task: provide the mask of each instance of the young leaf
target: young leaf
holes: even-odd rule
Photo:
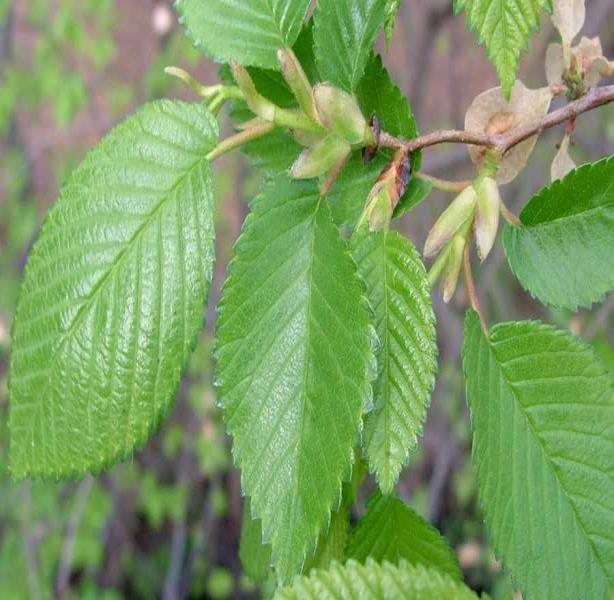
[[[217,347],[219,396],[229,431],[234,437],[234,458],[241,469],[244,493],[250,496],[253,515],[262,519],[263,539],[272,545],[273,562],[279,578],[286,582],[299,572],[307,555],[313,551],[319,533],[327,526],[331,509],[339,505],[342,480],[350,475],[352,451],[360,426],[362,408],[369,391],[367,378],[370,356],[368,313],[354,265],[333,223],[326,201],[320,198],[316,185],[290,182],[282,178],[268,186],[263,196],[255,200],[237,247],[219,309]]]
[[[213,117],[202,105],[161,101],[149,104],[110,133],[72,175],[46,221],[28,262],[14,325],[10,372],[11,468],[14,476],[75,476],[99,469],[127,456],[147,440],[171,405],[184,366],[203,321],[214,256],[213,205],[210,169],[206,156],[217,142],[217,125]]]
[[[376,39],[385,21],[387,0],[319,0],[314,15],[314,39],[316,60],[322,79],[349,92],[354,91],[362,77]]]
[[[418,128],[413,114],[407,100],[396,85],[383,65],[381,57],[373,54],[367,65],[364,76],[355,92],[364,116],[376,115],[383,129],[393,135],[410,139],[418,136]],[[389,154],[381,151],[374,160],[365,166],[359,157],[355,156],[344,169],[327,196],[330,203],[335,221],[339,225],[353,229],[361,216],[365,202],[379,175],[391,159]],[[404,195],[397,206],[394,216],[400,216],[404,213],[400,206],[406,206],[415,195],[419,193],[420,184],[418,179],[412,179]],[[421,152],[415,152],[411,158],[412,171],[418,171],[421,165]]]
[[[363,443],[370,470],[375,472],[381,490],[385,493],[392,493],[402,468],[407,462],[410,452],[416,445],[429,404],[437,366],[437,354],[435,320],[426,271],[418,253],[411,243],[397,232],[370,234],[362,230],[352,239],[353,256],[366,287],[367,296],[373,312],[374,324],[380,344],[376,354],[378,369],[377,379],[374,383],[374,410],[366,415]]]
[[[515,275],[523,286],[535,297],[544,303],[576,310],[577,306],[588,307],[614,288],[614,272],[611,261],[614,251],[614,156],[595,163],[582,166],[544,189],[528,202],[520,216],[523,227],[506,227],[504,234],[504,246],[508,261]]]
[[[485,43],[488,50],[489,59],[495,66],[504,91],[504,95],[509,98],[519,65],[520,54],[527,47],[531,33],[539,29],[541,13],[541,9],[552,10],[552,0],[454,0],[454,9],[456,14],[465,9],[469,28],[475,31],[480,44]]]
[[[271,546],[262,543],[262,528],[260,519],[252,519],[249,498],[246,497],[244,501],[239,553],[242,567],[244,572],[257,583],[261,583],[265,582],[271,573]]]
[[[369,557],[380,563],[386,561],[395,564],[405,561],[414,566],[422,565],[427,568],[432,568],[457,580],[461,581],[461,574],[457,559],[445,538],[432,526],[398,498],[377,493],[368,503],[366,513],[352,532],[347,549],[347,557],[365,563]]]
[[[253,165],[265,179],[273,179],[287,172],[303,149],[287,130],[277,128],[267,135],[243,146],[242,150],[251,160]],[[279,72],[254,67],[250,67],[248,71],[259,93],[282,108],[296,107],[297,102],[282,76]],[[310,20],[304,27],[294,45],[293,49],[312,84],[319,80],[313,53],[313,20]],[[241,124],[253,118],[253,114],[248,110],[243,100],[236,100],[232,103],[231,118],[235,124]],[[226,84],[232,85],[234,81],[229,66],[223,66],[220,70],[220,76]]]
[[[415,567],[403,561],[398,565],[393,565],[387,562],[380,564],[370,559],[363,565],[351,559],[344,565],[333,563],[328,570],[314,570],[310,575],[296,578],[291,587],[281,588],[275,593],[274,600],[394,600],[401,598],[416,600],[444,599],[449,600],[477,600],[477,596],[464,585],[433,569],[427,569],[421,566]]]
[[[209,0],[205,3],[201,0],[176,0],[176,5],[189,36],[214,60],[221,63],[235,60],[241,64],[278,70],[277,49],[291,46],[299,36],[310,1],[306,0]]]
[[[487,524],[494,539],[496,551],[519,582],[523,593],[532,598],[606,598],[608,588],[614,581],[614,556],[611,551],[614,538],[614,475],[611,458],[614,451],[614,380],[589,348],[568,333],[534,322],[507,323],[494,326],[486,338],[476,312],[470,311],[466,317],[463,361],[473,433],[473,460],[477,473],[479,495]]]

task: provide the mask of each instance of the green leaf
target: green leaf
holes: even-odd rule
[[[267,580],[271,572],[271,546],[262,543],[262,528],[260,519],[252,519],[249,498],[245,497],[243,511],[243,516],[240,541],[239,554],[243,571],[252,579],[257,583],[262,583]]]
[[[330,210],[313,183],[296,183],[281,178],[269,185],[263,195],[255,200],[239,241],[219,309],[217,345],[219,397],[230,434],[234,436],[234,457],[242,472],[243,492],[251,497],[252,515],[262,519],[264,541],[272,544],[273,562],[280,580],[289,581],[314,549],[318,535],[327,525],[331,510],[339,506],[342,480],[350,476],[353,445],[359,432],[362,408],[370,388],[366,379],[370,358],[368,313],[354,265],[332,221]]]
[[[477,596],[461,583],[433,569],[427,569],[421,566],[415,567],[403,561],[398,566],[386,562],[381,565],[372,560],[368,560],[365,566],[351,559],[344,566],[334,562],[329,569],[312,571],[310,575],[296,578],[291,587],[279,589],[274,596],[274,600],[394,600],[401,598],[411,600],[432,600],[436,599],[455,600],[476,600]]]
[[[365,74],[356,91],[356,95],[363,113],[367,116],[376,115],[383,129],[392,135],[410,139],[418,136],[418,129],[414,116],[407,100],[384,67],[380,56],[373,55],[367,65]],[[337,179],[327,197],[331,205],[335,221],[338,225],[353,229],[361,216],[367,197],[381,172],[390,161],[391,155],[386,152],[380,152],[372,162],[365,166],[358,154],[353,157]],[[404,205],[419,192],[420,182],[414,177],[411,181],[405,194],[397,207]],[[421,152],[417,152],[412,155],[411,163],[413,172],[418,171],[421,165]],[[395,216],[402,216],[402,212],[395,212]]]
[[[420,204],[429,196],[433,189],[433,186],[430,182],[414,177],[411,181],[407,191],[396,206],[393,214],[393,218],[399,218],[409,213]]]
[[[531,34],[539,29],[542,8],[551,11],[552,7],[552,0],[454,0],[454,12],[459,13],[462,9],[466,12],[469,29],[476,33],[479,44],[485,43],[488,50],[488,57],[495,67],[502,85],[505,97],[509,98],[516,78],[521,52],[527,48]]]
[[[345,558],[345,549],[348,537],[349,529],[349,509],[345,504],[340,509],[332,513],[329,526],[325,533],[321,534],[313,557],[307,561],[303,572],[308,573],[313,569],[326,569],[335,561],[342,562]]]
[[[310,1],[306,0],[207,0],[176,0],[176,6],[189,35],[214,61],[222,63],[235,60],[241,64],[279,70],[277,58],[277,49],[285,47],[291,47],[299,35]]]
[[[504,234],[504,245],[508,261],[515,275],[523,286],[536,298],[545,303],[574,310],[579,306],[586,307],[603,299],[604,295],[614,288],[614,270],[611,259],[614,253],[614,156],[596,163],[583,166],[545,188],[529,201],[520,216],[523,227],[506,227]]]
[[[367,116],[376,115],[380,122],[382,129],[391,134],[406,139],[411,139],[418,136],[418,127],[410,105],[407,99],[396,84],[383,64],[381,56],[377,55],[372,55],[366,66],[365,74],[357,88],[356,95],[363,112]],[[411,157],[412,170],[416,172],[421,168],[422,152],[414,152]]]
[[[437,367],[437,353],[435,320],[427,274],[418,252],[408,240],[395,231],[373,234],[360,230],[352,240],[353,256],[366,287],[367,297],[373,311],[373,320],[380,344],[376,354],[378,369],[374,386],[374,410],[366,415],[363,437],[363,445],[370,470],[375,473],[381,490],[386,494],[393,491],[402,468],[407,462],[410,452],[416,445],[429,404]]]
[[[614,380],[589,348],[567,333],[536,322],[505,323],[494,326],[487,338],[481,329],[477,314],[470,310],[466,318],[463,360],[473,433],[473,460],[477,473],[479,495],[487,524],[494,539],[495,549],[528,597],[544,599],[606,598],[608,588],[614,580],[614,470],[611,463],[614,450]]]
[[[373,46],[386,18],[386,8],[387,0],[318,0],[314,18],[314,38],[316,62],[322,79],[349,92],[353,92],[362,78],[366,66],[372,53]]]
[[[162,101],[150,104],[112,131],[74,172],[45,223],[28,262],[14,325],[10,371],[11,468],[14,476],[73,476],[100,469],[131,454],[157,427],[173,401],[181,374],[203,322],[214,257],[213,202],[210,168],[205,156],[217,143],[217,122],[202,105]]]
[[[432,526],[398,498],[391,496],[384,496],[377,493],[368,501],[366,513],[352,532],[347,549],[347,557],[365,563],[369,557],[380,563],[387,561],[393,564],[400,564],[403,560],[414,566],[422,565],[427,568],[433,568],[457,580],[461,581],[461,572],[455,555],[445,538]]]

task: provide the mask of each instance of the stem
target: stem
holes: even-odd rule
[[[501,214],[504,218],[510,225],[518,227],[522,227],[522,224],[520,220],[513,212],[509,210],[502,200],[500,203],[500,210]]]
[[[470,180],[456,181],[451,181],[437,178],[418,171],[414,176],[417,178],[430,183],[434,188],[445,192],[456,193],[460,193],[472,183]]]
[[[471,266],[471,243],[473,235],[469,234],[464,250],[463,261],[463,267],[465,283],[471,306],[478,314],[483,330],[488,335],[488,329],[477,292]]]
[[[593,89],[581,98],[565,106],[546,115],[542,120],[513,129],[504,134],[491,134],[454,130],[446,130],[438,131],[410,140],[402,140],[383,132],[380,137],[380,145],[384,147],[402,149],[408,153],[414,152],[423,148],[444,143],[456,143],[483,146],[489,148],[503,155],[522,142],[548,129],[574,119],[579,115],[614,101],[614,85]]]
[[[246,143],[264,136],[272,131],[276,126],[272,123],[263,123],[240,132],[220,142],[206,157],[210,162],[240,146]]]

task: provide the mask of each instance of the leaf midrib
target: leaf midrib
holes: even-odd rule
[[[306,311],[307,315],[307,325],[305,339],[305,351],[303,363],[303,382],[301,388],[301,405],[299,421],[299,430],[297,439],[301,448],[303,444],[304,427],[307,399],[306,391],[310,360],[311,320],[313,293],[313,273],[315,242],[317,225],[317,217],[322,200],[320,196],[315,205],[315,209],[312,216],[313,223],[311,228],[312,232],[311,239],[309,245],[309,268],[307,277],[309,293],[307,307]],[[299,452],[299,458],[296,464],[294,489],[299,490],[300,475],[303,458],[303,453]],[[294,494],[292,503],[290,523],[293,527],[298,506],[299,494]],[[303,553],[301,570],[306,559],[305,552],[305,548],[302,548]],[[313,544],[315,548],[316,540]]]
[[[596,551],[594,544],[585,527],[584,523],[578,513],[575,505],[570,497],[567,489],[559,477],[558,470],[549,455],[529,415],[525,411],[523,406],[516,394],[515,389],[510,380],[506,376],[501,363],[498,358],[495,350],[488,339],[484,340],[493,356],[502,380],[507,386],[519,409],[527,424],[527,428],[531,433],[545,459],[546,464],[548,464],[553,475],[563,493],[563,495],[570,506],[574,516],[587,541],[594,559],[599,565],[605,582],[609,582],[608,575],[601,560],[599,555]]]

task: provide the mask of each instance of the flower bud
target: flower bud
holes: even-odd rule
[[[393,160],[381,173],[367,199],[363,213],[357,227],[359,227],[368,219],[370,231],[387,230],[391,221],[394,210],[407,187],[411,174],[410,160],[404,152],[399,151]]]
[[[423,252],[425,257],[433,256],[438,253],[441,248],[452,239],[464,223],[470,219],[474,214],[477,201],[477,194],[475,188],[471,185],[464,189],[440,216],[431,230],[426,240]]]
[[[315,87],[313,93],[316,108],[319,119],[324,127],[342,137],[352,145],[373,142],[373,135],[364,116],[361,111],[355,98],[351,95],[339,89],[327,84],[320,84]]]
[[[295,97],[300,107],[307,116],[313,121],[317,122],[318,120],[314,102],[312,89],[308,79],[302,67],[294,53],[288,49],[278,49],[278,58],[283,76]]]
[[[363,214],[358,225],[359,228],[366,220],[369,224],[369,230],[373,232],[376,231],[387,230],[392,219],[394,198],[392,187],[386,179],[377,181],[368,197]]]
[[[490,252],[494,244],[498,229],[501,200],[498,187],[496,180],[490,177],[485,177],[476,183],[478,196],[475,223],[475,231],[476,243],[480,260],[484,261]]]
[[[351,151],[349,143],[335,135],[330,134],[310,148],[308,148],[302,152],[290,170],[290,176],[295,179],[312,179],[324,174],[349,155]]]
[[[466,236],[462,234],[458,234],[451,240],[447,261],[442,280],[443,298],[444,302],[448,303],[455,293],[463,260],[463,255],[467,241]]]

